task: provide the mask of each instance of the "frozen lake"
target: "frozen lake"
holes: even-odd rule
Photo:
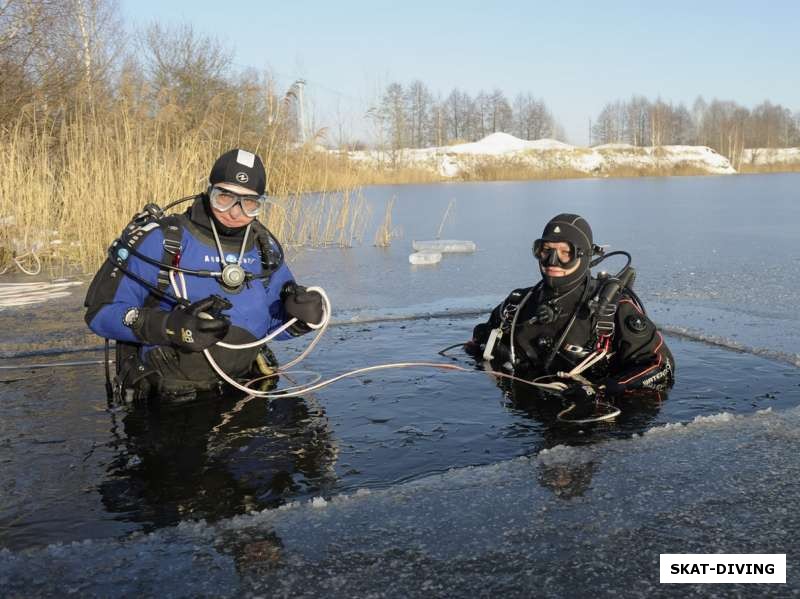
[[[800,255],[796,248],[800,221],[799,175],[700,177],[441,184],[377,187],[365,192],[374,210],[364,246],[355,249],[306,251],[292,261],[297,275],[318,281],[329,291],[340,318],[376,313],[381,315],[493,308],[512,289],[533,284],[540,278],[529,249],[549,218],[563,211],[581,214],[592,226],[596,243],[632,252],[637,275],[636,289],[655,319],[662,325],[734,345],[784,354],[783,359],[798,364]],[[434,267],[409,267],[406,259],[414,239],[434,239],[449,201],[456,200],[442,231],[442,237],[476,241],[479,251],[473,255],[449,255]],[[370,246],[377,221],[383,217],[385,201],[396,196],[392,220],[403,236],[389,248],[376,250]]]
[[[777,595],[796,593],[797,477],[800,313],[795,306],[800,284],[798,175],[426,185],[365,189],[372,211],[364,245],[349,249],[304,250],[289,257],[299,282],[324,286],[332,298],[337,323],[303,366],[327,376],[369,364],[413,360],[436,361],[438,349],[465,340],[480,317],[514,288],[532,284],[538,279],[529,248],[547,220],[561,211],[582,214],[592,224],[596,242],[632,252],[638,275],[636,287],[652,317],[665,328],[678,365],[678,382],[668,397],[626,402],[617,423],[580,430],[555,425],[554,416],[561,406],[524,393],[509,393],[484,374],[399,369],[342,382],[303,399],[239,404],[236,399],[158,414],[106,410],[101,366],[0,372],[0,548],[0,585],[19,595],[48,595],[69,584],[83,595],[131,594],[184,596],[313,595],[438,596],[499,593],[510,595],[704,595],[711,587],[658,586],[658,553],[787,553],[788,583]],[[70,296],[42,306],[0,311],[4,365],[99,358],[79,309],[85,286]],[[410,266],[411,241],[434,238],[446,206],[456,199],[441,236],[476,241],[477,253],[447,256],[437,266]],[[392,219],[403,234],[386,249],[371,247],[372,235],[391,197],[396,197]],[[761,596],[779,587],[741,586],[736,594]],[[274,348],[285,357],[305,346],[294,341]],[[83,349],[88,351],[55,356],[43,352]],[[468,367],[469,361],[456,350],[451,359]]]

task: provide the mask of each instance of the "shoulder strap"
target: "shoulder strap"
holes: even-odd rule
[[[127,261],[131,255],[136,253],[138,247],[149,233],[160,226],[159,220],[164,216],[161,210],[154,204],[148,204],[140,212],[135,215],[109,247],[107,251],[106,259],[94,277],[88,289],[84,304],[87,309],[86,318],[90,321],[104,305],[112,302],[124,274],[130,276],[126,266]]]
[[[182,250],[183,222],[184,214],[173,214],[164,217],[157,221],[162,231],[163,235],[161,263],[166,264],[177,265],[180,260]],[[165,268],[160,268],[157,277],[157,288],[161,291],[165,291],[170,284],[169,275],[169,270]],[[159,303],[159,299],[156,294],[150,293],[145,304],[146,307],[153,307]]]
[[[589,306],[595,322],[594,329],[598,340],[612,338],[615,332],[615,321],[617,308],[620,297],[627,291],[632,292],[629,288],[635,276],[635,271],[629,265],[618,277],[609,278],[599,285],[596,292],[589,302]]]
[[[282,246],[267,228],[259,220],[254,220],[252,224],[252,229],[261,256],[262,268],[262,278],[266,286],[272,274],[280,268],[284,262],[284,254]]]

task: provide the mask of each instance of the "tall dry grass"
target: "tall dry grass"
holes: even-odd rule
[[[603,176],[611,178],[663,177],[676,176],[700,176],[709,175],[708,171],[690,163],[677,163],[675,164],[668,164],[648,166],[612,165],[603,170]]]
[[[560,167],[538,168],[520,161],[506,160],[508,161],[495,160],[475,164],[469,169],[464,171],[459,178],[465,181],[513,181],[584,178],[594,175],[568,167]]]
[[[769,165],[759,164],[758,165],[743,163],[739,166],[738,171],[739,173],[748,174],[760,174],[783,173],[793,173],[800,172],[800,162],[794,163],[770,164]]]
[[[410,166],[395,168],[376,164],[372,165],[352,165],[351,171],[359,186],[374,185],[399,185],[433,183],[451,180],[440,175],[433,170],[427,168]]]
[[[392,213],[397,197],[393,196],[388,200],[386,204],[384,216],[375,233],[373,241],[373,245],[377,247],[381,247],[385,248],[390,246],[393,239],[400,237],[401,233],[400,229],[393,226]]]
[[[363,241],[364,233],[371,211],[362,192],[357,188],[348,188],[340,191],[328,191],[306,194],[293,194],[273,200],[262,221],[286,246],[293,247],[302,246],[325,247],[351,247]]]
[[[139,119],[124,109],[100,115],[89,110],[76,113],[70,120],[41,122],[36,111],[29,111],[0,132],[0,271],[13,255],[37,252],[53,270],[76,269],[90,272],[102,262],[109,243],[145,203],[154,202],[162,206],[174,199],[203,191],[214,159],[223,152],[242,143],[236,136],[205,127],[188,130],[166,125],[155,119]],[[270,180],[269,191],[281,208],[270,208],[265,216],[269,227],[291,244],[352,245],[362,238],[366,216],[366,202],[358,190],[358,179],[353,170],[334,156],[315,151],[310,144],[296,148],[275,128],[256,140],[249,140],[248,147],[263,156]],[[328,192],[306,199],[306,192],[325,189]]]

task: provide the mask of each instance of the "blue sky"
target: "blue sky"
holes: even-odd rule
[[[511,100],[516,93],[529,91],[545,100],[574,144],[588,142],[588,123],[606,102],[638,94],[691,104],[697,95],[730,99],[750,107],[766,99],[800,111],[800,2],[613,2],[509,2],[494,4],[484,1],[439,2],[414,0],[402,2],[285,2],[122,0],[123,16],[132,29],[155,20],[175,24],[190,22],[198,31],[215,35],[234,51],[237,65],[271,69],[280,83],[290,84],[295,78],[306,77],[317,126],[339,124],[359,135],[362,131],[361,116],[388,82],[421,79],[435,92],[448,93],[454,86],[472,92],[501,88]]]

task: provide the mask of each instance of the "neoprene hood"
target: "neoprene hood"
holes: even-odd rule
[[[577,214],[559,214],[553,218],[546,224],[541,237],[542,241],[559,242],[567,242],[573,247],[580,260],[577,270],[569,275],[561,277],[550,277],[542,274],[543,280],[547,286],[559,291],[571,288],[578,282],[584,279],[589,269],[589,265],[592,259],[593,237],[591,228],[587,221]]]

